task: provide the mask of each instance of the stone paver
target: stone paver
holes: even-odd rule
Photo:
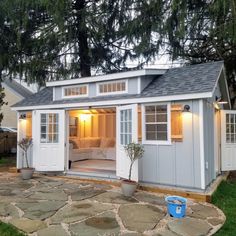
[[[126,197],[121,194],[122,193],[114,192],[111,191],[109,192],[104,193],[92,198],[92,200],[94,200],[105,203],[121,204],[125,204],[134,203],[138,202],[138,201],[131,197]]]
[[[11,224],[23,231],[27,233],[32,233],[39,230],[47,227],[46,223],[40,220],[33,220],[27,219],[21,218],[23,219],[14,219],[10,221]]]
[[[210,231],[212,228],[206,221],[199,219],[189,218],[185,218],[183,219],[179,219],[168,223],[168,226],[170,230],[174,232],[178,235],[185,236],[200,236],[207,235]]]
[[[106,191],[99,189],[91,188],[83,189],[83,188],[76,191],[77,192],[72,192],[71,195],[71,199],[74,201],[78,201],[82,200],[87,199],[100,194],[105,192]]]
[[[70,225],[70,229],[72,236],[77,236],[78,234],[81,236],[103,235],[110,235],[115,236],[119,234],[120,230],[119,224],[116,220],[115,214],[111,212],[107,212],[97,216],[93,217],[86,220],[80,223]]]
[[[216,226],[224,223],[224,220],[220,218],[211,218],[207,220],[211,225]]]
[[[147,230],[153,230],[160,220],[164,217],[165,213],[156,207],[149,205],[131,204],[133,205],[123,205],[119,208],[119,212],[118,213],[125,227],[129,230],[134,231],[143,232]]]
[[[157,234],[157,236],[180,236],[171,231],[167,229],[166,229],[162,231]]]
[[[62,223],[60,222],[66,223],[70,223],[82,220],[102,212],[105,211],[110,210],[114,208],[113,206],[103,205],[99,203],[90,202],[86,200],[78,202],[76,202],[71,205],[64,208],[58,211],[51,219],[52,223],[57,224]]]
[[[137,192],[134,196],[138,201],[145,202],[155,205],[159,205],[164,206],[166,205],[165,198],[162,196],[157,196],[149,193],[141,192]]]
[[[50,226],[47,228],[42,229],[38,231],[37,232],[37,236],[69,236],[69,234],[64,230],[66,229],[63,229],[61,225],[53,225],[51,226]]]
[[[97,235],[145,236],[149,235],[164,236],[193,236],[198,235],[207,236],[218,230],[225,221],[225,215],[210,204],[200,204],[188,200],[187,217],[183,219],[175,219],[168,216],[164,196],[159,194],[153,194],[141,191],[136,192],[134,197],[127,198],[122,195],[119,188],[114,186],[82,181],[75,179],[69,179],[52,176],[48,177],[37,175],[31,180],[23,181],[18,174],[0,173],[0,217],[4,222],[8,222],[26,233],[35,236],[76,236],[74,235],[83,236]]]
[[[24,203],[16,204],[16,206],[25,212],[24,217],[31,219],[38,219],[43,220],[47,218],[48,218],[56,213],[56,211],[63,207],[66,203],[63,201],[42,201],[44,202],[40,202]]]
[[[18,211],[16,207],[12,205],[4,203],[0,203],[0,216],[6,217],[10,216],[16,218],[20,217],[19,216],[19,215]]]
[[[219,216],[218,212],[215,208],[201,204],[198,204],[191,206],[192,211],[194,212],[188,216],[190,216],[196,218],[206,219],[208,217],[217,217]]]
[[[36,192],[29,197],[32,199],[49,200],[50,200],[67,201],[68,197],[66,193],[65,195],[65,192],[60,190],[52,190],[49,192],[44,191],[38,192]]]

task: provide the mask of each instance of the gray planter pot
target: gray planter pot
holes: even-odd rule
[[[33,175],[35,169],[33,168],[24,168],[20,169],[22,179],[25,180],[31,179]]]
[[[129,197],[133,196],[134,193],[137,187],[137,182],[126,180],[122,180],[121,184],[121,188],[123,195]]]

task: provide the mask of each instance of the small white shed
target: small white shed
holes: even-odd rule
[[[225,110],[230,108],[229,93],[224,71],[224,65],[222,61],[165,70],[161,69],[146,69],[77,79],[48,82],[45,88],[38,93],[14,105],[13,109],[18,112],[18,138],[33,137],[32,156],[32,164],[38,172],[57,171],[83,176],[108,178],[112,179],[128,177],[128,160],[123,147],[131,141],[143,143],[145,150],[144,157],[135,164],[132,178],[143,183],[158,185],[172,186],[199,191],[203,191],[222,171],[236,169],[235,147],[236,143],[236,112]],[[17,163],[17,168],[21,168],[23,164],[20,150],[18,148]]]

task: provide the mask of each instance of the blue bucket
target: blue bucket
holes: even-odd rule
[[[185,216],[186,212],[186,207],[187,199],[182,197],[176,196],[168,196],[170,197],[166,197],[165,200],[167,203],[167,207],[169,215],[175,218],[183,218]]]

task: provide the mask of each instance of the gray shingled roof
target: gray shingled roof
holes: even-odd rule
[[[14,80],[15,79],[9,80],[11,79],[5,79],[3,82],[6,86],[13,90],[24,98],[26,98],[33,94],[32,92],[19,83]]]
[[[193,65],[170,69],[162,76],[158,76],[143,90],[141,94],[135,95],[128,94],[124,95],[103,96],[88,98],[82,98],[68,99],[53,101],[53,91],[52,87],[48,87],[33,95],[21,101],[13,106],[14,107],[36,106],[39,105],[65,104],[74,103],[81,103],[95,101],[99,101],[135,98],[146,97],[156,97],[163,96],[180,95],[198,93],[212,92],[216,84],[218,77],[223,65],[223,61],[218,61],[220,62],[215,62]]]
[[[154,80],[146,87],[142,93],[142,95],[147,96],[161,96],[176,95],[197,93],[212,92],[217,80],[223,65],[223,61],[218,61],[220,62],[215,62],[199,64],[170,69],[166,73],[160,77]]]

